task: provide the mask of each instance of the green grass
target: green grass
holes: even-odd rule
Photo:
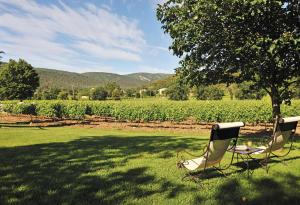
[[[200,185],[193,182],[188,182],[180,180],[184,173],[176,168],[176,150],[180,148],[186,148],[195,154],[200,153],[201,148],[208,142],[208,134],[180,134],[158,131],[153,132],[116,130],[108,130],[85,128],[63,127],[65,128],[0,128],[0,204],[127,204],[279,204],[299,204],[300,196],[300,141],[297,137],[295,148],[285,160],[287,166],[272,159],[270,173],[266,174],[263,169],[253,167],[254,173],[248,180],[246,173],[238,166],[233,166],[233,169],[228,171],[230,175],[226,178],[214,172],[210,178],[204,180]],[[224,162],[228,162],[230,157],[226,154]],[[243,136],[243,140],[249,140]]]

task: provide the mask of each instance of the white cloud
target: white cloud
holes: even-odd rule
[[[138,28],[138,22],[132,19],[113,13],[106,4],[101,7],[97,7],[92,4],[86,4],[80,8],[73,8],[61,2],[57,5],[43,5],[30,0],[0,0],[0,49],[6,51],[7,55],[23,57],[37,66],[49,64],[65,68],[77,63],[83,54],[96,58],[107,60],[141,61],[141,54],[146,45],[143,32]],[[96,66],[91,63],[85,62],[87,66]]]

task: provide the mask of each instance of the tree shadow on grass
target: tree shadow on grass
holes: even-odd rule
[[[186,192],[195,191],[193,188],[169,180],[164,178],[159,178],[149,172],[149,168],[146,163],[142,163],[133,167],[128,167],[128,161],[138,158],[145,154],[155,154],[164,159],[169,158],[174,156],[175,151],[171,152],[169,151],[185,147],[197,150],[200,141],[208,141],[204,139],[186,138],[181,138],[161,136],[139,136],[133,137],[105,136],[99,137],[95,136],[91,136],[64,143],[54,143],[33,145],[8,148],[0,148],[0,204],[123,204],[131,200],[135,200],[156,194],[165,194],[167,198],[174,198],[177,194]]]
[[[226,204],[237,205],[241,204],[250,205],[259,205],[263,204],[270,205],[295,204],[299,204],[300,196],[300,185],[299,183],[300,177],[290,174],[281,174],[279,173],[272,177],[273,178],[268,177],[256,178],[249,178],[247,186],[246,186],[236,179],[229,180],[221,185],[218,189],[216,196],[217,204]]]
[[[145,204],[147,197],[159,196],[168,199],[176,198],[181,194],[192,194],[195,205],[200,203],[209,198],[201,193],[201,187],[192,186],[187,183],[165,177],[159,177],[143,160],[143,156],[152,156],[154,160],[165,162],[170,159],[173,161],[177,149],[184,148],[201,151],[200,145],[207,145],[208,139],[156,136],[148,136],[122,137],[108,135],[110,136],[91,136],[68,142],[43,144],[5,148],[0,148],[0,204],[102,204],[138,204],[141,198]],[[249,186],[256,190],[262,190],[254,197],[244,199],[245,203],[252,204],[263,204],[268,200],[287,203],[299,200],[299,178],[292,175],[284,175],[281,183],[272,178],[262,178],[255,180],[250,179]],[[249,190],[240,191],[244,189],[240,181],[234,178],[224,179],[219,176],[213,176],[222,180],[213,196],[218,204],[240,204],[242,198]],[[141,161],[129,167],[130,162],[136,159]],[[267,192],[270,185],[273,192]],[[283,195],[279,195],[279,191],[283,191]],[[206,186],[218,186],[209,184]],[[173,168],[167,171],[174,171]],[[297,196],[291,193],[298,193]]]

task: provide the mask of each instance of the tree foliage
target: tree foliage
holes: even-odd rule
[[[0,72],[0,98],[10,100],[17,99],[21,100],[26,99],[32,97],[35,91],[39,85],[39,77],[31,65],[24,60],[20,59],[20,61],[10,60],[8,64],[4,65]]]
[[[121,89],[119,88],[115,88],[112,92],[112,96],[111,97],[115,100],[120,100],[122,95],[123,95],[123,93]]]
[[[98,88],[91,89],[90,94],[90,98],[93,100],[106,100],[106,99],[108,96],[108,92],[102,87],[96,87]]]
[[[263,98],[266,94],[266,92],[265,91],[254,86],[253,87],[253,83],[249,82],[245,82],[238,84],[236,89],[234,93],[235,98],[240,99],[238,100],[250,99],[254,99],[259,100]]]
[[[63,100],[67,100],[69,96],[69,93],[67,91],[63,90],[62,90],[58,93],[57,98],[58,99]]]
[[[255,85],[264,89],[271,96],[274,116],[280,116],[280,104],[284,101],[290,101],[290,85],[300,80],[300,52],[299,7],[297,0],[214,0],[208,1],[204,0],[169,0],[157,8],[157,17],[162,22],[164,31],[170,34],[173,40],[170,48],[174,54],[181,58],[180,67],[176,70],[185,79],[193,85],[221,83],[228,83],[246,81],[252,81]]]
[[[177,100],[175,101],[184,100],[188,100],[188,88],[186,86],[182,85],[182,83],[177,82],[175,85],[171,86],[167,89],[166,94],[170,100]]]
[[[104,87],[104,88],[108,93],[108,97],[112,97],[113,91],[116,89],[121,89],[119,85],[115,82],[111,82],[107,83]]]
[[[223,98],[224,94],[224,90],[221,89],[216,86],[198,86],[196,90],[196,98],[199,100],[221,100]]]

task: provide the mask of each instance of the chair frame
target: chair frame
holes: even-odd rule
[[[262,162],[259,162],[260,165],[265,168],[267,173],[268,173],[270,168],[268,165],[268,163],[272,155],[278,158],[282,158],[288,155],[290,152],[292,148],[295,136],[298,121],[290,122],[286,122],[292,124],[293,124],[294,122],[295,126],[291,125],[295,128],[290,130],[292,130],[288,140],[292,141],[291,142],[287,152],[286,153],[282,155],[278,155],[273,152],[275,151],[272,151],[272,147],[275,141],[275,135],[279,128],[280,128],[280,124],[283,124],[284,122],[282,118],[276,118],[275,121],[273,132],[269,139],[271,138],[271,145],[268,147],[269,151],[265,153],[265,156]],[[258,158],[253,157],[250,153],[249,157],[254,160],[258,160]],[[270,143],[270,140],[269,141]]]
[[[234,159],[234,152],[232,153],[231,160],[229,164],[223,168],[221,166],[221,161],[218,163],[220,167],[212,166],[207,166],[207,160],[209,153],[210,148],[210,144],[215,140],[220,140],[216,133],[219,129],[220,131],[218,124],[216,124],[212,126],[208,145],[205,146],[201,155],[194,155],[187,151],[183,149],[177,151],[177,166],[178,168],[182,168],[182,161],[186,161],[181,155],[180,157],[180,153],[183,152],[193,157],[203,157],[206,159],[205,162],[203,169],[201,173],[194,176],[192,173],[200,171],[197,168],[196,171],[189,171],[189,170],[185,168],[186,174],[186,175],[182,177],[182,181],[183,180],[188,177],[192,179],[192,180],[196,182],[199,177],[204,174],[206,174],[206,172],[207,168],[213,168],[219,172],[224,176],[227,177],[224,171],[230,168]],[[235,132],[237,132],[236,137],[225,137],[225,139],[232,139],[233,141],[233,145],[228,147],[226,151],[230,149],[235,149],[239,135],[239,131],[242,126],[239,127],[223,128],[223,130],[235,129]]]

